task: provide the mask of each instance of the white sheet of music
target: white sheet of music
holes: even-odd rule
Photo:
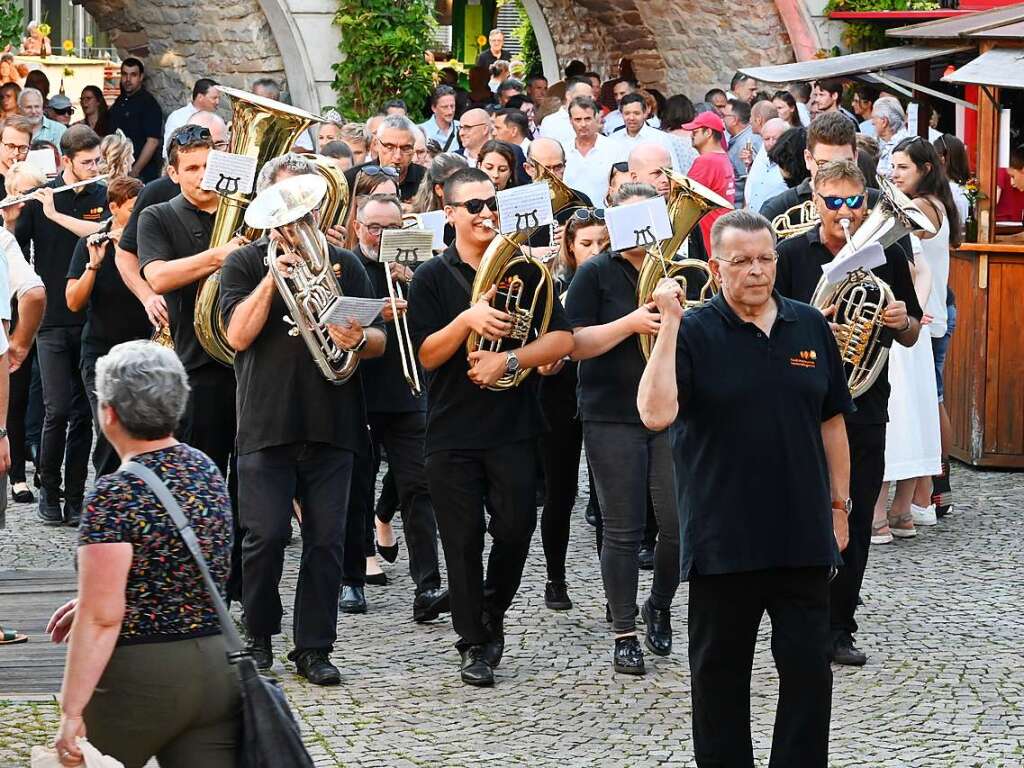
[[[500,226],[499,231],[503,234],[510,234],[520,230],[526,230],[550,224],[553,220],[550,192],[550,188],[546,181],[506,189],[496,194]]]
[[[214,150],[210,150],[208,156],[206,168],[200,187],[205,190],[214,191],[222,195],[238,193],[243,194],[248,194],[252,192],[255,180],[257,159],[253,157]]]
[[[649,247],[656,242],[668,239],[672,236],[672,229],[664,199],[659,196],[647,200],[609,208],[605,210],[605,220],[609,231],[611,247],[614,251],[628,250],[639,247]]]
[[[389,299],[383,299],[342,296],[337,298],[324,315],[324,320],[331,325],[348,326],[352,318],[364,328],[374,322]]]
[[[425,261],[433,257],[433,249],[434,233],[426,229],[402,229],[400,230],[382,230],[379,257],[381,262],[395,262],[408,266]]]
[[[57,166],[53,151],[49,149],[30,150],[25,161],[49,177],[54,177],[57,173]]]
[[[880,244],[874,243],[845,256],[841,255],[821,267],[826,280],[830,284],[836,284],[843,280],[848,274],[858,269],[869,270],[885,264],[886,260],[884,250]]]
[[[446,246],[444,239],[444,233],[447,222],[447,217],[443,210],[437,210],[418,214],[421,225],[424,229],[430,230],[433,234],[433,242],[432,246],[433,250],[444,250]]]

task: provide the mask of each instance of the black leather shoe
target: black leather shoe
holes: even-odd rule
[[[653,570],[655,554],[653,548],[644,547],[639,550],[639,566],[640,570]]]
[[[22,481],[12,484],[12,498],[15,503],[31,503],[35,501],[35,496],[25,481]]]
[[[388,547],[376,543],[376,550],[387,563],[395,563],[397,559],[399,551],[399,546],[396,538],[396,543]]]
[[[436,620],[441,613],[446,613],[450,611],[450,602],[448,590],[440,587],[423,591],[415,597],[413,605],[413,616],[415,622],[422,623]]]
[[[494,684],[494,678],[492,666],[486,661],[485,646],[475,645],[467,648],[461,652],[462,660],[460,671],[462,681],[466,684],[476,686],[490,686]]]
[[[616,639],[613,657],[613,664],[615,672],[632,675],[643,675],[645,671],[643,653],[638,639],[635,635]]]
[[[380,574],[365,575],[365,583],[370,585],[381,586],[386,586],[388,582],[387,574],[382,571]]]
[[[865,666],[867,659],[866,654],[857,648],[854,644],[852,636],[848,635],[839,636],[834,642],[832,652],[832,661],[837,664],[848,666]]]
[[[490,633],[492,639],[482,646],[483,650],[484,658],[491,668],[497,668],[502,660],[505,644],[505,638],[503,626],[503,617],[492,617],[485,617],[484,625]]]
[[[595,507],[589,502],[585,510],[585,520],[587,524],[593,527],[596,527],[598,522],[598,515]]]
[[[341,681],[340,671],[331,663],[328,651],[323,649],[309,649],[297,650],[291,652],[287,658],[295,662],[298,673],[315,685],[324,686],[338,685]]]
[[[82,508],[83,501],[75,501],[65,500],[63,510],[63,516],[65,524],[70,527],[78,527],[81,518]]]
[[[660,656],[666,656],[670,654],[672,649],[672,632],[670,610],[657,609],[652,606],[650,600],[646,600],[642,609],[643,620],[647,627],[645,645],[653,653]]]
[[[64,516],[57,499],[51,499],[50,494],[44,489],[40,489],[39,500],[37,514],[44,525],[51,526],[60,526],[64,524]]]
[[[548,609],[561,611],[571,609],[573,606],[572,602],[568,595],[566,582],[553,582],[549,581],[546,585],[545,592],[545,604]]]
[[[365,614],[367,611],[367,604],[363,587],[343,585],[339,601],[339,610],[344,613],[353,614]]]
[[[258,670],[269,670],[273,665],[273,658],[271,642],[271,638],[266,636],[260,637],[252,637],[247,649]]]

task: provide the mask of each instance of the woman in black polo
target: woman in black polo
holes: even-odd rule
[[[659,317],[650,304],[637,308],[637,278],[646,250],[641,248],[615,253],[607,250],[580,267],[568,291],[567,308],[576,344],[572,359],[579,360],[579,405],[585,446],[595,480],[604,525],[601,570],[615,635],[614,668],[618,673],[644,674],[644,658],[636,633],[636,607],[640,548],[646,520],[648,492],[652,498],[660,531],[651,593],[642,610],[647,629],[646,645],[655,655],[669,655],[672,645],[670,607],[679,582],[679,541],[674,470],[670,432],[653,433],[645,428],[636,407],[636,394],[645,363],[636,335],[658,333]],[[657,196],[656,190],[647,184],[624,184],[612,200],[617,206]]]
[[[582,427],[578,414],[577,396],[577,364],[563,360],[541,369],[540,401],[549,429],[541,438],[540,445],[545,481],[545,495],[541,523],[542,538],[547,570],[545,605],[552,610],[568,610],[573,607],[567,591],[565,564],[568,544],[571,514],[576,498],[582,442]],[[601,209],[579,208],[566,222],[555,282],[557,296],[563,296],[580,266],[608,247],[608,234]]]

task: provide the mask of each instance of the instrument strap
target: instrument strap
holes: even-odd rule
[[[452,265],[444,258],[442,256],[441,261],[442,263],[459,284],[466,292],[472,298],[472,287],[465,277]]]

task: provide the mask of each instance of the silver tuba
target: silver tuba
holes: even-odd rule
[[[330,338],[325,318],[342,293],[329,257],[328,244],[313,215],[328,191],[328,183],[322,176],[306,174],[287,178],[265,189],[251,202],[245,213],[245,224],[255,229],[274,230],[277,236],[270,239],[266,261],[278,289],[289,311],[283,319],[290,326],[289,335],[302,337],[322,374],[331,384],[344,384],[354,373],[358,364],[358,355],[342,349]],[[287,276],[280,273],[275,264],[281,248],[300,256],[301,262]]]

